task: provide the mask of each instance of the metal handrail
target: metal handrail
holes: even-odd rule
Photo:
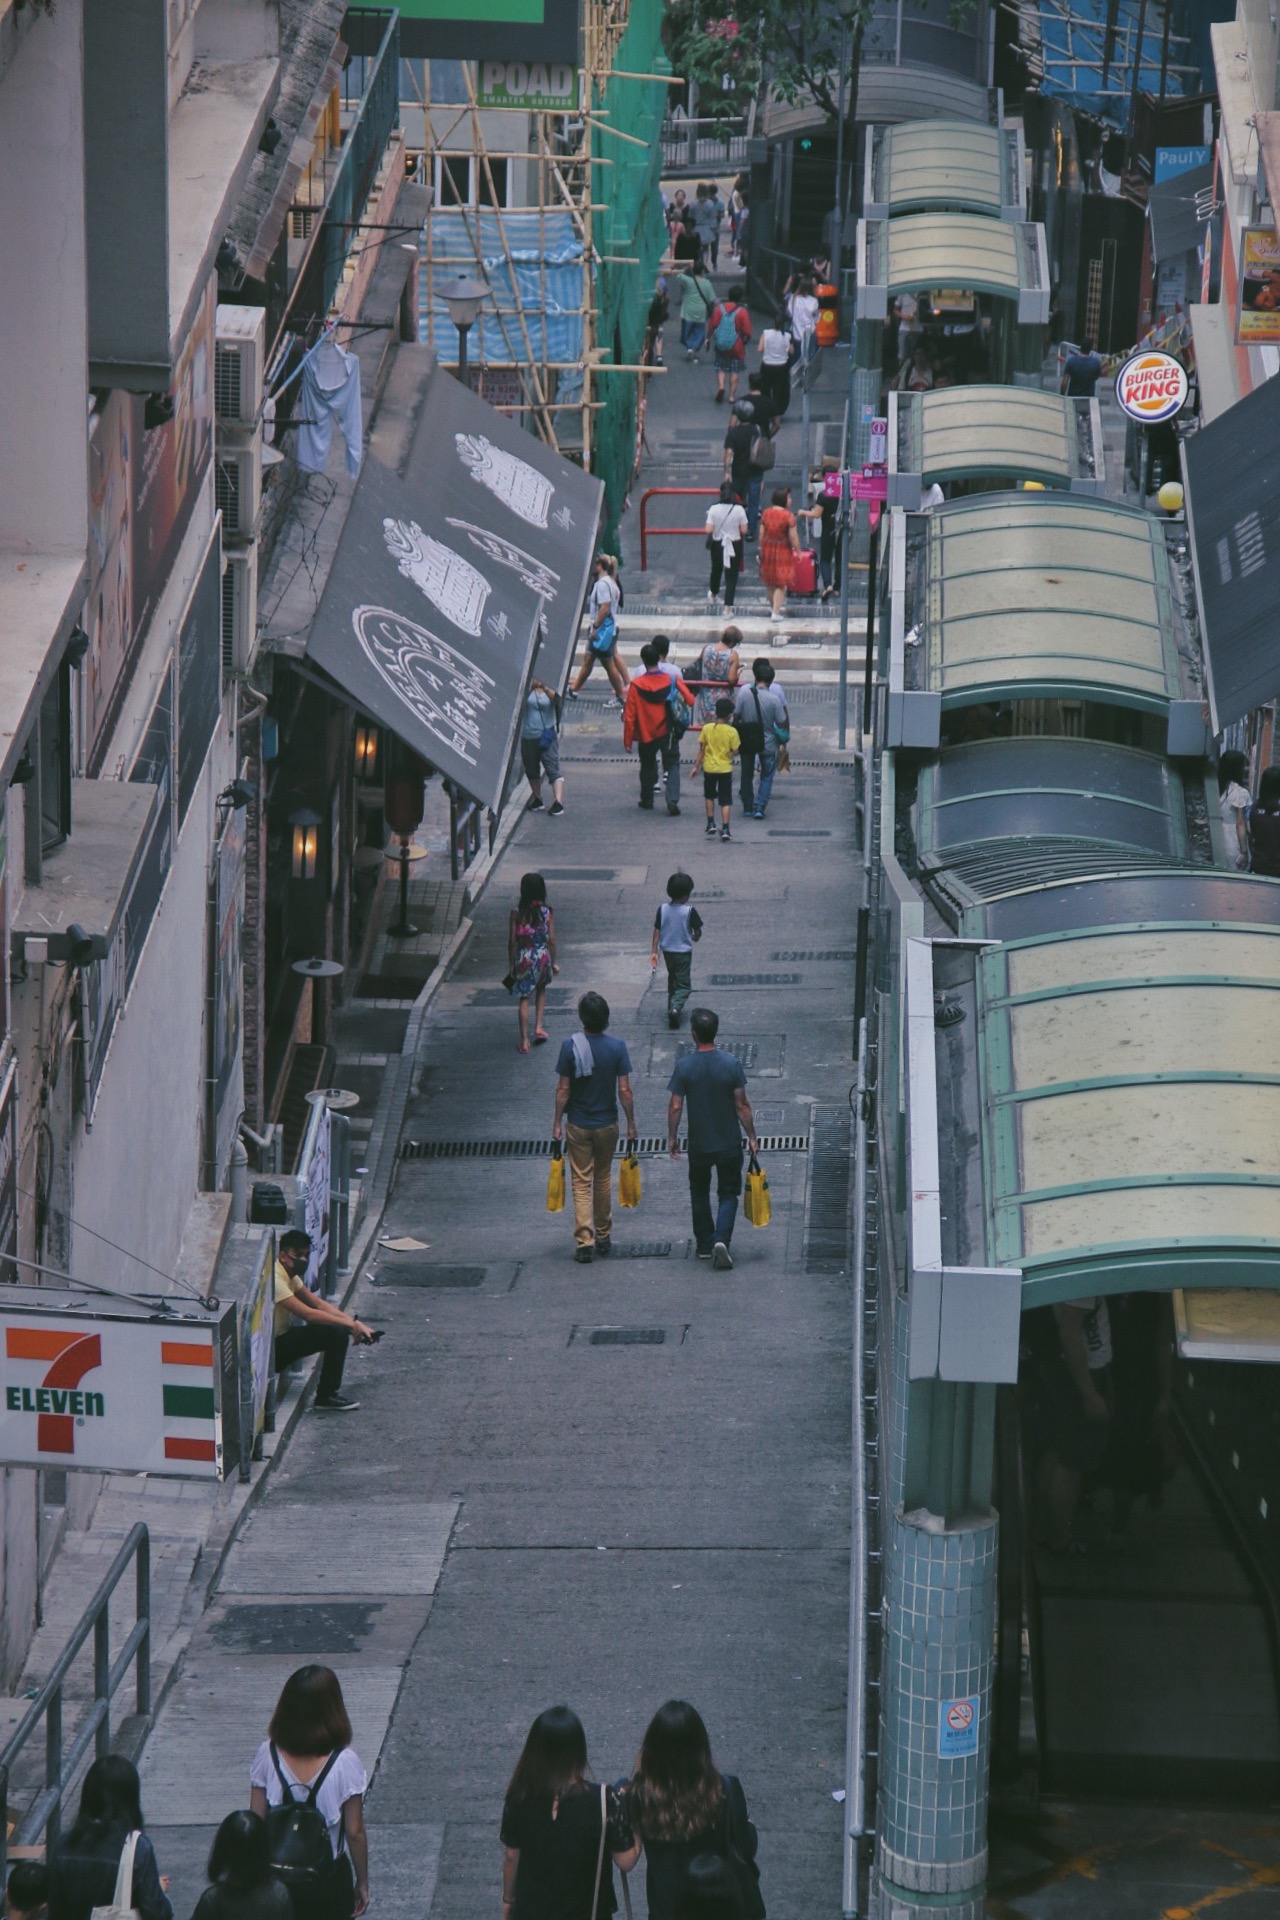
[[[868,1572],[864,1384],[865,1354],[867,1143],[864,1107],[867,1085],[868,1059],[866,1019],[860,1021],[855,1119],[854,1240],[852,1303],[852,1482],[848,1673],[843,1860],[843,1915],[852,1920],[859,1912],[858,1849],[865,1835],[867,1631]]]
[[[654,496],[681,495],[703,497],[719,497],[719,487],[684,488],[668,487],[656,487],[645,490],[640,497],[639,510],[639,535],[640,571],[647,571],[647,543],[650,535],[703,536],[706,526],[684,527],[649,527],[647,523],[647,502]]]
[[[148,1526],[137,1522],[128,1535],[45,1682],[0,1755],[0,1879],[7,1870],[8,1816],[8,1785],[11,1766],[43,1719],[45,1726],[45,1784],[18,1826],[14,1844],[31,1847],[44,1831],[48,1852],[56,1846],[61,1832],[61,1804],[92,1741],[98,1758],[106,1755],[110,1746],[110,1703],[136,1657],[136,1713],[145,1718],[151,1708],[150,1634],[150,1544]],[[94,1695],[92,1704],[69,1749],[63,1752],[63,1689],[68,1670],[92,1631],[94,1638]],[[110,1658],[109,1603],[130,1562],[136,1560],[135,1622],[115,1663]]]

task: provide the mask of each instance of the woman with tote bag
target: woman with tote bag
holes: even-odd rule
[[[76,1821],[57,1847],[50,1864],[49,1920],[89,1920],[95,1910],[139,1914],[142,1920],[172,1920],[172,1908],[161,1881],[152,1844],[143,1829],[138,1770],[123,1756],[107,1755],[95,1760],[85,1776]]]

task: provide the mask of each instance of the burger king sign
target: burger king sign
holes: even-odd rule
[[[1188,376],[1178,360],[1163,351],[1150,350],[1136,352],[1122,366],[1116,379],[1116,397],[1124,412],[1140,424],[1153,425],[1166,421],[1176,415],[1186,403],[1189,391]]]

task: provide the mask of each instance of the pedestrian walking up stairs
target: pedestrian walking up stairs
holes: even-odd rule
[[[638,650],[650,632],[664,632],[671,638],[675,663],[688,671],[702,648],[732,622],[744,636],[739,651],[745,667],[757,654],[769,654],[789,684],[838,685],[840,656],[840,601],[791,603],[780,621],[772,620],[764,598],[747,599],[726,612],[721,601],[710,608],[704,594],[665,592],[653,595],[627,595],[622,652],[630,671],[638,671]],[[850,683],[862,684],[865,655],[865,600],[850,600],[848,628],[848,671]]]

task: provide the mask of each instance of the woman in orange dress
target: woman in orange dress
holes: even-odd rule
[[[786,486],[773,489],[772,504],[763,513],[760,524],[759,558],[761,579],[769,595],[772,620],[781,620],[787,593],[794,580],[794,558],[799,549],[796,517],[791,510],[791,492]]]

